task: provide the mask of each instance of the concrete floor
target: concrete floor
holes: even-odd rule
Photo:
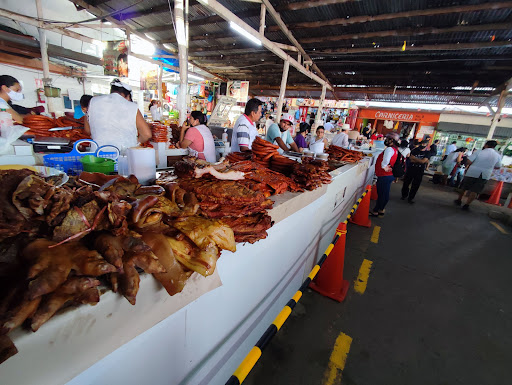
[[[385,218],[372,218],[372,229],[350,225],[348,229],[344,276],[351,284],[347,298],[341,304],[308,290],[282,328],[274,338],[244,383],[250,385],[302,385],[327,384],[325,374],[336,339],[341,332],[353,338],[342,375],[337,377],[333,384],[356,385],[432,385],[436,384],[499,385],[512,384],[512,228],[501,225],[509,234],[504,234],[491,224],[487,212],[493,207],[476,201],[471,212],[463,212],[452,203],[456,195],[448,189],[432,185],[425,176],[413,206],[399,199],[401,183],[393,185]],[[364,257],[374,262],[366,291],[363,295],[354,292],[353,285]],[[381,226],[380,238],[377,244],[369,242],[374,225]]]

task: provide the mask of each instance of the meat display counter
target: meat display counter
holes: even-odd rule
[[[163,288],[148,275],[142,277],[136,306],[131,306],[126,300],[109,292],[103,295],[99,304],[93,307],[83,306],[53,318],[36,333],[18,330],[11,336],[20,352],[2,364],[2,382],[11,385],[36,383],[40,385],[53,384],[85,385],[94,383],[131,384],[224,384],[283,306],[295,292],[331,241],[337,224],[346,217],[352,206],[373,178],[374,156],[332,171],[332,183],[304,193],[287,192],[272,198],[276,204],[269,212],[275,224],[268,232],[268,237],[253,244],[238,244],[236,253],[224,252],[218,262],[216,273],[206,278],[199,276],[188,282],[183,293],[169,297]]]

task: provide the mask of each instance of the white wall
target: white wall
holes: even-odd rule
[[[486,126],[490,127],[492,120],[492,116],[480,116],[472,114],[465,114],[445,113],[441,113],[440,116],[439,122],[446,122],[464,124],[479,125]],[[512,119],[502,117],[498,123],[498,127],[507,127],[512,128]]]

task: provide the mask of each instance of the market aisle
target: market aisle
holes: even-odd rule
[[[414,206],[398,199],[400,183],[392,187],[392,197],[385,217],[372,220],[372,230],[349,225],[345,264],[345,278],[352,284],[345,302],[339,304],[310,291],[303,297],[287,322],[276,336],[244,383],[251,385],[293,384],[298,385],[327,384],[362,385],[395,384],[473,384],[500,385],[511,381],[512,369],[509,364],[512,359],[512,281],[509,276],[512,269],[512,230],[505,227],[509,234],[504,234],[491,224],[487,212],[489,206],[476,202],[472,212],[463,212],[452,204],[455,194],[432,185],[425,177]],[[349,348],[342,379],[328,380],[325,375],[335,342],[341,334]],[[355,292],[353,283],[365,258],[373,262],[365,294]],[[375,224],[381,227],[378,243],[370,242]],[[350,344],[343,335],[352,339]]]

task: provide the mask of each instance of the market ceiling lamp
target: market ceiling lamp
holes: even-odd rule
[[[190,79],[194,79],[200,81],[204,81],[205,79],[199,76],[189,73],[188,76]]]
[[[231,21],[230,22],[230,27],[251,41],[260,46],[262,45],[262,42],[260,40],[249,33],[235,23]]]

